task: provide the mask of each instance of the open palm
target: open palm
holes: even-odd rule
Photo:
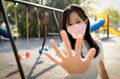
[[[76,39],[75,50],[72,50],[71,45],[68,38],[66,33],[65,31],[61,31],[60,34],[65,46],[65,53],[67,54],[65,54],[62,52],[61,51],[57,46],[54,40],[51,40],[50,43],[53,48],[55,51],[58,57],[54,57],[54,56],[47,52],[45,52],[45,55],[51,59],[53,61],[59,65],[70,74],[83,73],[89,68],[91,60],[92,60],[96,51],[95,48],[91,48],[88,52],[87,56],[84,58],[82,58],[80,51],[81,53],[82,38],[83,40],[82,36],[78,36]],[[71,53],[74,52],[74,54]]]

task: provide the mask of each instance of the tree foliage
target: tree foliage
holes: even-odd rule
[[[70,4],[80,4],[80,2],[84,1],[82,0],[46,0],[46,5],[51,7],[60,8],[58,9],[63,9],[69,5]]]
[[[119,26],[120,18],[120,12],[116,9],[112,7],[106,9],[104,9],[102,13],[103,14],[105,15],[108,14],[110,19],[110,25],[115,28],[115,29],[120,28]]]
[[[104,12],[101,13],[105,14],[109,14],[111,19],[114,21],[119,21],[120,19],[120,14],[118,10],[113,8],[114,7],[109,7],[111,8],[108,8],[102,11]]]
[[[19,33],[22,37],[26,37],[26,7],[28,7],[29,14],[28,15],[29,19],[28,17],[29,23],[29,36],[32,37],[36,37],[38,36],[37,32],[38,34],[37,19],[37,11],[39,11],[40,23],[41,23],[40,28],[41,26],[41,36],[43,36],[44,32],[43,34],[44,30],[43,31],[44,26],[43,24],[44,20],[43,22],[44,17],[44,13],[46,12],[50,14],[53,12],[42,8],[38,8],[31,6],[27,6],[22,4],[18,4],[16,5],[17,17],[17,25]],[[88,15],[88,16],[93,17],[96,15],[94,14],[96,10],[92,7],[89,5],[94,1],[92,0],[26,0],[26,1],[39,4],[44,5],[51,7],[58,8],[58,9],[62,9],[66,8],[69,4],[76,4],[81,5],[82,2],[82,6],[85,10]],[[14,27],[16,25],[15,12],[15,8],[14,10],[15,6],[14,3],[5,1],[2,2],[4,2],[4,6],[7,13],[7,15],[9,19],[10,25],[11,23]],[[50,22],[49,32],[58,32],[58,29],[55,22],[54,17],[51,17],[52,22]],[[60,12],[56,12],[56,14],[60,24],[61,24],[61,14]],[[0,23],[2,23],[2,19],[0,19]],[[2,17],[1,14],[0,17]]]
[[[44,24],[43,26],[44,13],[47,12],[48,12],[50,15],[52,11],[47,10],[42,8],[37,8],[32,6],[28,6],[21,4],[17,3],[19,4],[16,3],[17,19],[17,25],[19,34],[23,37],[26,37],[26,7],[28,7],[29,14],[28,15],[29,19],[28,17],[29,25],[29,36],[32,37],[36,37],[38,36],[37,32],[38,34],[37,19],[37,12],[39,9],[39,13],[40,21],[41,25],[40,26],[42,30],[41,31],[42,33],[40,34],[44,34],[43,28]],[[40,4],[56,8],[63,9],[70,4],[80,4],[80,2],[84,1],[82,0],[44,0],[46,1],[42,0],[25,0],[33,3],[35,3]],[[5,9],[7,13],[8,18],[11,25],[14,26],[16,25],[15,12],[15,7],[14,3],[5,1],[3,1]],[[53,20],[50,24],[50,26],[49,31],[52,32],[56,32],[57,30],[55,21],[53,17],[51,17],[51,20]],[[56,13],[56,14],[58,18],[58,21],[60,16],[61,18],[61,13],[57,12]],[[1,24],[2,23],[2,19],[0,19]],[[0,17],[2,17],[1,14]]]

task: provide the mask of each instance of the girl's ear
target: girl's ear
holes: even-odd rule
[[[85,23],[86,25],[88,22],[88,18],[86,18]]]

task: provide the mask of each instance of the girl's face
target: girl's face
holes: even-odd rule
[[[84,36],[86,30],[86,26],[85,22],[81,19],[77,13],[78,12],[72,12],[69,17],[69,23],[68,20],[66,24],[68,33],[69,33],[75,40],[77,36],[80,35]]]

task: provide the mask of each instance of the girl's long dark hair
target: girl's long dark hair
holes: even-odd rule
[[[84,11],[80,6],[73,4],[71,5],[64,10],[62,20],[62,25],[63,23],[62,27],[64,31],[65,30],[66,31],[72,47],[72,49],[75,49],[75,45],[76,39],[72,39],[74,38],[67,32],[66,23],[69,22],[69,17],[72,12],[77,12],[81,19],[84,21],[87,19],[88,19],[87,26],[84,38],[84,40],[86,40],[90,47],[91,48],[95,47],[94,48],[96,49],[96,53],[94,57],[96,57],[97,56],[99,52],[99,48],[97,44],[93,39],[90,33],[90,23],[88,18]]]

